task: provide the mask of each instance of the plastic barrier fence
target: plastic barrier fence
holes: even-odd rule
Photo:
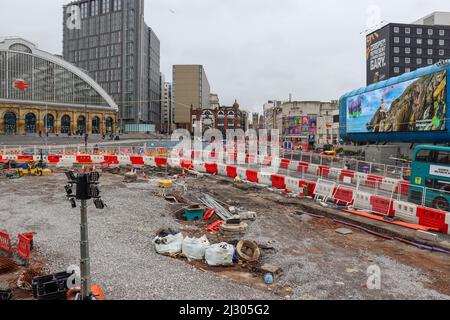
[[[5,252],[9,255],[12,255],[13,252],[11,244],[11,239],[9,234],[5,232],[0,231],[0,250]]]

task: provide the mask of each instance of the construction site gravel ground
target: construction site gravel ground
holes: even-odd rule
[[[108,207],[101,212],[89,204],[89,227],[92,280],[103,287],[107,299],[185,299],[200,300],[225,299],[450,299],[450,257],[445,254],[421,250],[397,241],[387,240],[353,229],[350,235],[337,234],[335,230],[344,226],[326,218],[318,219],[305,215],[298,215],[296,205],[288,204],[285,197],[266,190],[236,186],[225,179],[217,177],[188,177],[185,181],[189,191],[205,192],[228,204],[257,212],[258,219],[251,223],[244,238],[262,244],[270,244],[274,250],[263,250],[262,261],[283,268],[283,273],[272,286],[265,285],[261,277],[236,268],[223,268],[215,269],[160,255],[155,252],[152,241],[159,229],[169,228],[202,234],[198,226],[177,220],[171,213],[174,207],[162,198],[154,195],[155,183],[143,182],[125,184],[121,175],[103,174],[101,180],[102,196]],[[26,177],[16,180],[0,180],[0,228],[13,235],[27,231],[36,231],[34,255],[46,262],[47,272],[59,272],[79,263],[79,210],[71,208],[64,190],[66,179],[65,174],[55,174],[49,177]],[[367,289],[367,267],[377,264],[381,271],[381,290]],[[7,286],[0,277],[0,288]]]

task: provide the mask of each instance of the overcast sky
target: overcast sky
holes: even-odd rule
[[[317,0],[313,1],[291,0],[145,0],[145,17],[147,24],[153,28],[161,40],[161,70],[170,81],[173,64],[204,64],[212,92],[218,93],[222,104],[231,105],[236,98],[241,106],[250,111],[261,111],[263,103],[270,99],[287,100],[291,92],[294,100],[318,100],[327,101],[338,98],[348,91],[365,85],[365,38],[363,33],[367,28],[368,10],[373,4],[379,7],[382,21],[389,22],[409,23],[434,11],[450,11],[450,0]],[[62,5],[70,1],[64,0],[0,0],[0,36],[21,36],[37,44],[42,49],[53,53],[62,54]]]

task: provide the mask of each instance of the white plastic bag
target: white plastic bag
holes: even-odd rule
[[[206,236],[204,236],[200,238],[194,238],[186,237],[183,242],[182,249],[183,254],[186,256],[189,261],[196,260],[203,260],[205,256],[205,252],[206,250],[210,245],[210,244]]]
[[[221,243],[212,245],[206,249],[205,254],[205,259],[208,265],[213,266],[218,266],[233,265],[233,258],[235,250],[234,246],[226,243]]]
[[[152,241],[154,242],[157,253],[162,254],[174,254],[182,252],[183,235],[180,233],[174,235],[170,234],[165,237],[162,237],[158,236]]]

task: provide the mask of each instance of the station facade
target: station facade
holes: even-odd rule
[[[85,72],[59,57],[40,50],[31,42],[18,38],[0,39],[0,134],[34,134],[38,133],[65,134],[85,133],[94,134],[108,134],[116,132],[118,117],[118,106],[108,94]]]

